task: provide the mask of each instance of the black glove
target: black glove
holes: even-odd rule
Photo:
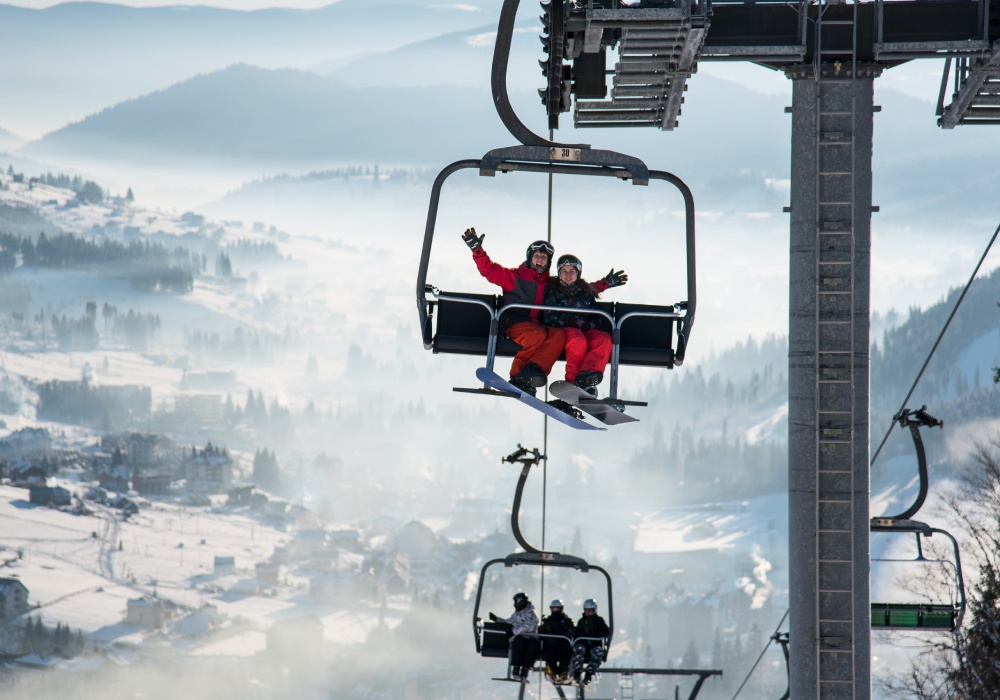
[[[628,280],[628,275],[621,270],[617,272],[612,268],[608,275],[604,278],[610,288],[624,285]]]
[[[480,248],[485,237],[485,234],[481,235],[477,235],[474,228],[468,228],[462,236],[463,241],[467,244],[472,251],[474,251]]]
[[[488,615],[489,619],[494,622],[498,619],[496,615],[494,613],[490,612]]]

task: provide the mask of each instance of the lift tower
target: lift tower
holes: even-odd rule
[[[870,524],[869,349],[874,81],[885,70],[914,59],[946,58],[937,110],[939,125],[946,129],[962,124],[1000,124],[1000,11],[991,13],[990,0],[861,0],[778,2],[746,0],[553,0],[542,4],[549,20],[552,6],[559,5],[560,15],[546,24],[548,50],[562,51],[561,62],[549,56],[544,69],[548,87],[540,92],[552,127],[561,113],[572,110],[576,127],[650,126],[665,130],[677,128],[686,86],[702,60],[748,61],[783,72],[793,81],[790,214],[789,423],[790,696],[798,700],[868,700],[871,696],[869,558]],[[612,70],[604,58],[614,48],[619,52]]]

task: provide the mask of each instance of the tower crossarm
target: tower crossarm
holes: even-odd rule
[[[709,4],[704,1],[657,2],[648,0],[636,6],[612,6],[618,3],[580,2],[567,19],[567,57],[573,60],[573,93],[577,96],[573,120],[578,127],[654,126],[663,130],[672,130],[677,124],[688,79],[697,69],[697,63],[709,25]],[[611,71],[606,68],[605,50],[614,47],[618,48],[618,58]],[[613,75],[609,95],[605,74]]]
[[[997,43],[986,55],[976,58],[962,57],[955,59],[954,90],[950,104],[943,106],[943,97],[946,91],[952,65],[951,58],[947,61],[942,79],[941,94],[938,109],[938,125],[949,130],[960,124],[1000,124],[1000,43]]]

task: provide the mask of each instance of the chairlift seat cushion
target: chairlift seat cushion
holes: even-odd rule
[[[954,629],[957,611],[952,605],[920,604],[897,604],[871,603],[871,625],[873,629]]]
[[[480,305],[438,298],[436,302],[436,333],[433,339],[433,352],[485,356],[488,346],[490,327],[490,314]],[[673,340],[677,319],[636,316],[626,320],[621,329],[620,365],[628,365],[672,368],[674,364]],[[608,302],[598,302],[597,308],[610,314],[617,319],[635,311],[672,312],[673,306]],[[444,292],[448,296],[479,300],[486,303],[493,310],[499,309],[500,297],[495,295]],[[497,357],[513,357],[522,347],[502,335],[498,339],[496,353]]]
[[[512,627],[510,623],[501,621],[483,623],[481,653],[484,657],[507,658],[509,655],[509,641],[512,635]]]

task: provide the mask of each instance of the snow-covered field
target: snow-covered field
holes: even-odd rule
[[[27,586],[32,609],[28,614],[54,627],[58,622],[89,634],[93,640],[109,647],[125,638],[140,638],[141,627],[124,624],[127,600],[155,596],[180,606],[180,618],[211,603],[224,620],[248,623],[240,638],[263,640],[263,634],[275,621],[310,614],[322,619],[328,641],[349,644],[362,642],[378,620],[378,611],[356,606],[346,609],[315,604],[302,591],[303,580],[283,576],[282,584],[259,595],[246,592],[244,580],[255,579],[254,565],[269,560],[276,546],[289,542],[290,534],[274,523],[221,507],[196,507],[142,500],[140,513],[123,521],[117,511],[88,502],[93,515],[77,515],[29,503],[27,489],[0,485],[0,557],[8,563],[0,571],[1,577],[17,577]],[[261,645],[238,642],[230,635],[223,641],[208,640],[200,654],[252,655]],[[235,558],[233,572],[214,573],[215,556]],[[390,612],[385,619],[391,627],[398,618]],[[81,487],[68,482],[64,485],[82,491]]]

